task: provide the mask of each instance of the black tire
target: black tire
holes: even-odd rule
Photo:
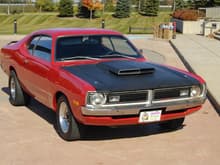
[[[84,127],[83,125],[77,122],[72,113],[67,99],[65,96],[62,96],[58,98],[56,111],[57,129],[58,134],[65,140],[68,141],[78,140],[82,138]],[[67,108],[66,109],[66,110],[63,109]],[[65,124],[66,122],[66,126]]]
[[[185,118],[178,118],[180,119],[175,119],[167,121],[160,123],[160,126],[163,128],[167,129],[176,130],[180,128],[181,128]]]
[[[9,100],[12,105],[17,106],[21,106],[26,105],[28,104],[30,100],[30,96],[27,95],[23,90],[20,84],[16,74],[14,71],[12,71],[10,72],[9,81],[9,93],[10,95]]]

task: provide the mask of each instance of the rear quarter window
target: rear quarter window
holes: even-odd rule
[[[28,47],[28,50],[30,54],[46,61],[51,61],[51,54],[52,42],[52,38],[48,36],[38,36],[34,38],[33,39],[30,43]]]

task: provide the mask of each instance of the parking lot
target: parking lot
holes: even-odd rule
[[[97,165],[112,164],[132,164],[144,165],[148,164],[191,165],[197,164],[200,165],[220,165],[219,157],[220,151],[220,122],[219,117],[208,100],[206,102],[201,110],[187,117],[182,128],[176,131],[163,130],[156,124],[141,126],[129,126],[116,128],[100,127],[92,127],[88,129],[85,139],[79,141],[67,142],[62,140],[58,135],[54,127],[55,119],[55,114],[51,111],[36,101],[32,99],[31,104],[27,107],[13,107],[8,100],[8,77],[0,70],[0,135],[1,139],[0,144],[0,164],[4,165],[43,164],[49,165],[64,164],[66,165],[71,164],[93,164]],[[179,68],[186,69],[167,40],[155,40],[152,38],[133,38],[132,41],[138,48],[143,49],[146,56],[150,61],[157,62],[164,64],[168,64]],[[0,36],[0,47],[10,41],[21,38],[21,36]]]

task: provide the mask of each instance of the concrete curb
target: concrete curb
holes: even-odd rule
[[[213,35],[215,39],[220,40],[220,32],[216,33],[213,33]]]
[[[196,74],[196,73],[190,65],[186,60],[182,54],[178,49],[173,43],[171,39],[169,42],[173,49],[174,49],[178,56],[181,60],[187,69],[191,72]],[[212,93],[208,90],[207,93],[208,98],[211,103],[214,107],[219,116],[220,116],[220,105],[216,99],[214,97]]]

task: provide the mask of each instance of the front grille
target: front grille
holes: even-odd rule
[[[107,102],[110,103],[109,98],[113,96],[120,96],[120,99],[118,103],[123,103],[138,102],[146,102],[148,99],[148,91],[136,91],[138,92],[134,91],[136,92],[122,92],[112,93],[108,95],[108,97]]]
[[[190,87],[180,87],[178,88],[172,88],[160,89],[148,90],[136,91],[118,92],[109,93],[107,96],[107,104],[128,103],[134,103],[147,102],[151,102],[151,100],[156,101],[174,99],[185,98],[190,97]],[[121,98],[116,101],[112,102],[109,99],[115,96],[117,98]],[[181,95],[181,91],[185,91],[185,95]]]
[[[182,98],[182,95],[181,97],[180,95],[180,91],[183,90],[188,90],[189,92],[189,88],[175,88],[173,89],[163,89],[155,90],[154,93],[154,100],[158,100],[171,99],[178,98]],[[187,96],[183,96],[184,97],[188,97],[189,95]]]
[[[147,99],[147,93],[131,93],[129,94],[124,94],[120,95],[120,102],[126,102],[141,101],[146,101]]]

